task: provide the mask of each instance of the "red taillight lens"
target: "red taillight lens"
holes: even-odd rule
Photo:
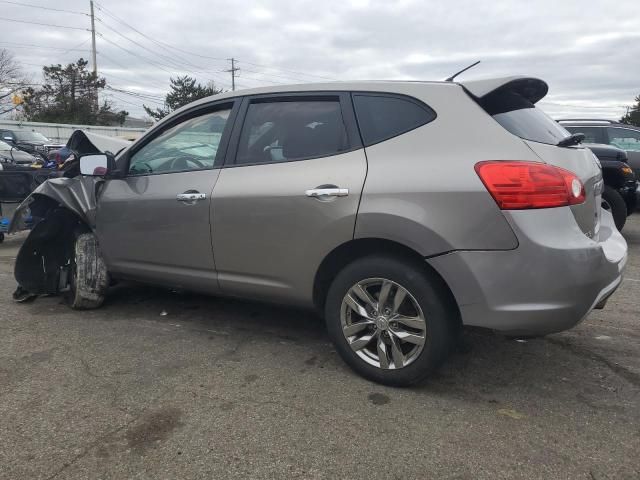
[[[519,161],[484,161],[476,164],[475,169],[480,178],[501,209],[506,210],[548,208],[579,204],[585,202],[585,192],[583,184],[575,174],[567,170],[543,163]]]

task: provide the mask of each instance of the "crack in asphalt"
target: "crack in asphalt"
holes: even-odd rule
[[[544,339],[550,343],[565,349],[574,355],[596,361],[604,365],[614,373],[628,382],[637,387],[640,387],[640,374],[637,373],[619,364],[612,361],[606,357],[571,342],[548,337]]]

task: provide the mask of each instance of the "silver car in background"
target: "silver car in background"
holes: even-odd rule
[[[324,315],[331,338],[343,359],[362,376],[388,385],[408,385],[422,380],[443,362],[456,343],[462,325],[485,327],[511,335],[542,335],[571,328],[604,302],[620,284],[628,250],[609,213],[601,210],[602,174],[593,154],[534,105],[548,92],[545,81],[524,76],[465,82],[342,82],[229,92],[190,104],[160,122],[114,159],[101,154],[80,158],[80,176],[46,182],[26,203],[34,215],[43,218],[24,245],[16,262],[16,278],[23,292],[55,293],[66,289],[70,304],[76,308],[95,308],[103,302],[111,278],[128,279],[213,294],[265,300],[313,308]]]

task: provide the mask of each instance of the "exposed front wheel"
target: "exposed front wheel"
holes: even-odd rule
[[[335,279],[329,290],[327,298],[325,315],[329,333],[341,357],[358,373],[371,380],[392,386],[407,386],[423,380],[445,360],[454,342],[457,319],[456,309],[450,303],[449,298],[439,279],[433,278],[409,262],[388,257],[372,256],[357,260],[344,268]]]
[[[109,284],[108,272],[100,251],[97,239],[92,233],[81,233],[76,236],[70,266],[70,289],[67,297],[68,303],[71,308],[80,310],[97,308],[101,306],[104,300]]]

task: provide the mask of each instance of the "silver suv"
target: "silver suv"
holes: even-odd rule
[[[26,203],[35,217],[43,217],[21,249],[15,268],[20,293],[55,293],[67,288],[71,306],[88,309],[101,305],[111,278],[129,279],[212,294],[251,298],[314,308],[323,314],[337,351],[352,368],[369,379],[389,385],[409,385],[424,378],[442,363],[454,346],[462,325],[485,327],[512,335],[541,335],[573,327],[620,285],[627,249],[608,212],[601,210],[602,175],[595,156],[570,134],[533,105],[547,93],[547,83],[535,78],[512,77],[471,82],[361,82],[295,86],[230,92],[193,103],[168,116],[113,160],[104,154],[81,157],[79,177],[47,181]]]

